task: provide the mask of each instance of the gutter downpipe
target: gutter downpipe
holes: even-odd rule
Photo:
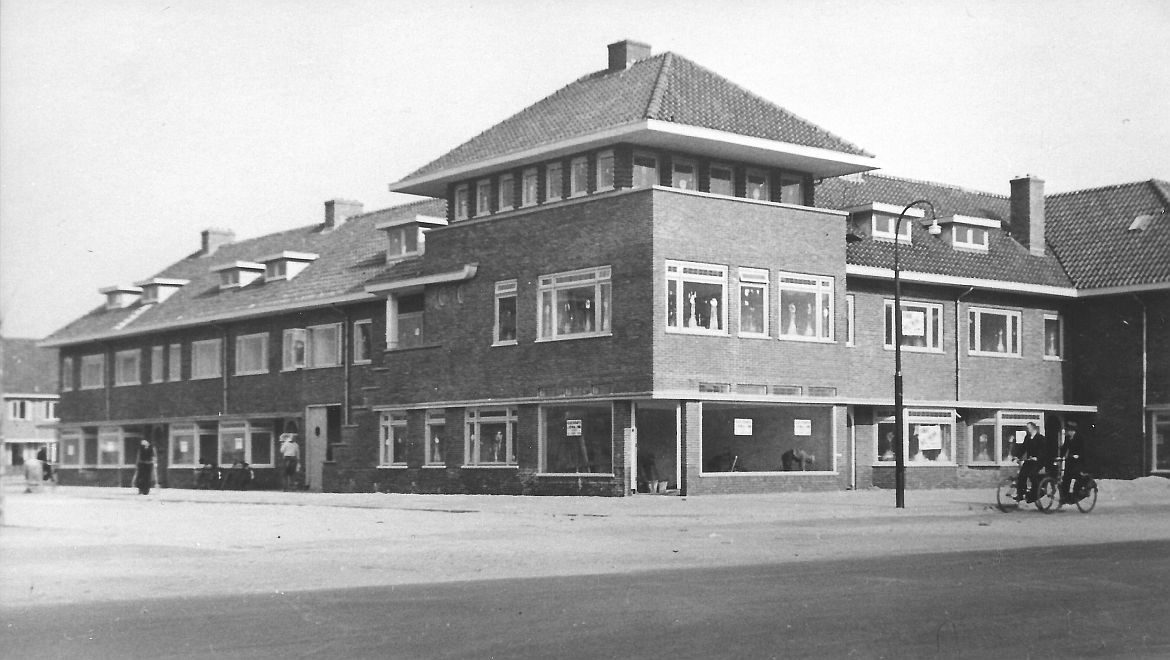
[[[1141,469],[1143,473],[1148,472],[1147,437],[1148,375],[1148,311],[1147,306],[1138,294],[1133,294],[1134,299],[1141,308],[1142,330],[1142,353],[1141,406],[1141,448],[1142,464]]]
[[[351,422],[351,375],[350,371],[351,359],[351,336],[352,332],[350,315],[348,311],[344,311],[332,303],[329,307],[343,317],[343,328],[341,340],[342,345],[343,375],[343,397],[342,426],[349,426]]]
[[[221,415],[225,415],[228,413],[229,397],[229,383],[228,360],[227,356],[228,352],[228,330],[226,326],[220,325],[221,335],[222,339],[221,354],[222,403],[221,408]]]
[[[955,298],[955,349],[956,353],[955,362],[955,399],[957,407],[961,399],[961,334],[960,336],[961,317],[959,305],[961,300],[973,291],[974,287],[972,286]]]

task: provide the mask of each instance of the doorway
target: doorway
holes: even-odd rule
[[[636,403],[636,445],[634,449],[637,459],[637,493],[681,493],[681,464],[678,458],[680,441],[678,420],[679,408],[677,403],[668,401],[645,401]]]
[[[332,445],[339,440],[340,430],[340,406],[336,405],[310,406],[306,408],[305,421],[305,472],[306,488],[317,493],[322,491],[323,469],[325,463],[332,460]]]

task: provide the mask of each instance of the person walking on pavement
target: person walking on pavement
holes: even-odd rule
[[[295,435],[291,433],[282,434],[280,449],[280,453],[282,458],[281,475],[283,490],[288,491],[294,485],[298,466],[299,454],[299,447],[295,441]]]
[[[143,438],[140,443],[136,464],[135,486],[137,487],[139,494],[145,495],[149,494],[153,480],[153,473],[155,454],[153,447],[147,439]]]

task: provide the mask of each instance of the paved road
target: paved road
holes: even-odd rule
[[[427,658],[513,658],[1026,657],[1170,657],[1170,541],[1149,541],[1004,552],[969,552],[712,569],[675,570],[618,575],[486,581],[226,597],[97,603],[4,611],[0,648],[4,657],[142,658],[216,657]]]

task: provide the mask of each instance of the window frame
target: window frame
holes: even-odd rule
[[[581,197],[589,194],[589,160],[587,156],[584,155],[571,158],[569,168],[569,181],[570,185],[569,196],[571,198]]]
[[[352,364],[359,365],[371,363],[374,350],[372,327],[372,319],[361,319],[353,322],[352,327]],[[366,339],[362,341],[360,328],[366,328]],[[365,353],[364,357],[359,355],[359,347],[365,345]]]
[[[222,377],[223,373],[223,346],[222,338],[212,338],[214,339],[199,340],[191,342],[191,369],[190,380],[202,380]],[[216,347],[215,373],[203,373],[200,369],[199,354],[200,348],[204,348],[213,345]]]
[[[634,151],[631,158],[631,184],[633,188],[651,188],[660,184],[660,160],[657,155],[646,151]],[[644,159],[653,161],[652,171],[653,175],[647,184],[645,181],[640,183],[640,174],[644,172],[644,167],[638,164],[638,159]]]
[[[538,279],[537,332],[537,342],[559,341],[608,336],[612,336],[612,267],[608,265],[600,266],[540,275]],[[561,332],[562,321],[559,316],[560,307],[556,295],[559,291],[587,287],[591,282],[597,307],[593,314],[594,330],[578,332]],[[551,303],[548,307],[548,319],[547,330],[544,316],[546,312],[545,294],[551,294]]]
[[[501,174],[498,181],[496,196],[497,210],[501,212],[513,210],[515,207],[515,177],[511,172]]]
[[[518,310],[517,306],[518,298],[518,279],[495,281],[494,292],[494,306],[493,341],[491,346],[509,346],[518,344]],[[511,339],[502,339],[500,306],[502,301],[508,298],[512,298],[514,307],[512,316],[513,326]]]
[[[596,179],[595,192],[601,192],[615,189],[616,185],[616,169],[615,167],[616,159],[614,150],[610,149],[598,151],[595,157],[596,169]],[[608,161],[608,169],[603,165]],[[603,172],[607,174],[603,178]]]
[[[1058,313],[1045,313],[1042,315],[1043,337],[1043,359],[1049,361],[1064,361],[1064,356],[1065,342],[1063,316]],[[1050,321],[1057,323],[1056,338],[1056,353],[1049,353],[1049,342],[1048,325]]]
[[[248,420],[227,420],[219,423],[217,431],[217,447],[216,464],[223,468],[228,468],[232,466],[222,461],[224,454],[224,439],[226,435],[243,430],[243,460],[251,467],[266,468],[275,466],[277,451],[275,440],[277,436],[275,426],[267,423],[261,424]],[[255,463],[254,458],[254,436],[256,432],[268,434],[269,454],[269,462],[263,463]],[[199,430],[196,429],[196,441],[198,442]],[[196,461],[204,457],[196,455]]]
[[[540,405],[537,410],[538,420],[538,467],[537,474],[541,476],[558,476],[611,478],[616,475],[615,464],[619,448],[615,442],[614,433],[616,418],[613,401],[585,401],[578,404],[589,407],[600,408],[604,405],[608,406],[610,422],[609,434],[610,454],[610,464],[608,470],[600,472],[550,472],[548,468],[548,412],[553,409],[570,407],[574,404],[568,402],[548,403]]]
[[[43,413],[43,419],[50,420],[54,420],[58,419],[57,411],[58,401],[54,399],[55,400],[47,400],[43,401],[44,408]]]
[[[343,352],[344,344],[344,333],[340,322],[331,323],[308,326],[304,329],[306,333],[306,344],[305,369],[320,369],[338,367],[344,364]],[[314,347],[315,334],[328,329],[333,331],[336,339],[336,346],[332,352],[332,361],[327,363],[319,363],[319,357]]]
[[[1150,442],[1151,474],[1165,474],[1170,473],[1170,463],[1159,449],[1159,439],[1170,437],[1170,411],[1157,410],[1151,411],[1150,422]],[[1163,448],[1170,452],[1170,444],[1163,443]],[[1160,463],[1166,463],[1166,467],[1160,467]]]
[[[269,261],[265,264],[264,281],[274,281],[287,279],[288,267],[287,260],[278,258]]]
[[[394,411],[382,411],[379,416],[379,449],[378,468],[407,468],[407,455],[409,451],[408,422],[408,413],[404,409]],[[396,457],[394,440],[399,436],[395,435],[400,429],[402,434],[402,455]]]
[[[31,408],[28,401],[23,399],[15,399],[9,401],[9,418],[15,421],[28,421],[32,419]]]
[[[195,422],[189,423],[179,423],[171,424],[168,431],[168,467],[187,467],[194,468],[200,465],[199,426]],[[178,460],[176,456],[179,453],[177,439],[189,436],[192,443],[191,451],[192,459],[189,463]],[[218,465],[218,456],[216,462]]]
[[[539,203],[539,185],[540,179],[538,167],[530,167],[524,169],[521,174],[521,200],[520,207],[525,208],[535,206]]]
[[[470,187],[466,182],[455,186],[453,193],[453,219],[456,221],[466,220],[470,218]]]
[[[765,268],[738,267],[739,320],[738,336],[748,338],[770,338],[770,270]],[[755,288],[761,291],[760,298],[762,306],[763,328],[761,332],[744,331],[743,312],[745,306],[744,295],[744,289]]]
[[[778,190],[780,203],[801,206],[807,206],[806,194],[803,177],[789,173],[783,172],[779,175]],[[794,188],[798,191],[797,195],[799,199],[795,201],[786,198],[789,194],[786,192]]]
[[[713,162],[708,165],[708,193],[731,197],[735,196],[736,184],[735,168],[731,165],[723,162]],[[727,172],[729,178],[725,179],[719,178],[720,181],[725,180],[729,183],[727,192],[723,192],[715,191],[710,183],[717,179],[714,175],[714,170],[723,170]]]
[[[182,381],[182,343],[175,343],[173,344],[168,344],[167,365],[167,381],[170,382]]]
[[[86,464],[84,461],[84,444],[82,441],[82,434],[80,429],[61,429],[59,433],[59,441],[60,445],[59,456],[59,461],[62,467],[79,468]],[[70,453],[69,448],[75,449],[74,453]]]
[[[785,341],[798,341],[816,343],[834,343],[836,339],[835,327],[836,299],[835,277],[805,273],[782,271],[777,274],[777,287],[781,318],[782,319],[785,305],[784,292],[791,291],[802,293],[812,293],[818,300],[818,311],[816,315],[816,327],[813,335],[790,334],[786,332],[782,320],[776,338]],[[819,307],[821,295],[827,295],[827,314],[821,312]],[[826,318],[828,319],[827,334],[823,324]],[[806,282],[785,282],[794,279],[800,279]]]
[[[114,352],[114,387],[141,385],[141,367],[142,353],[141,349],[128,349]],[[133,359],[133,366],[127,370],[127,366],[122,361],[126,359]]]
[[[92,464],[99,469],[120,468],[126,465],[124,451],[125,436],[123,428],[116,426],[98,427],[97,436],[97,453]],[[116,448],[117,458],[111,462],[103,461],[103,455],[109,452],[103,450],[103,446],[112,442]]]
[[[545,201],[549,202],[564,200],[564,171],[563,164],[559,161],[554,161],[545,164],[544,170],[545,192]],[[554,184],[554,174],[555,173],[555,186]]]
[[[901,231],[895,235],[895,229],[897,229],[897,216],[876,212],[871,214],[870,222],[871,226],[871,236],[874,240],[888,242],[897,242],[908,245],[912,245],[912,225],[914,221],[911,217],[904,218]],[[886,221],[885,227],[879,230],[878,224],[879,218]]]
[[[902,434],[903,442],[903,462],[906,467],[935,466],[943,466],[952,467],[957,465],[957,441],[956,430],[958,417],[954,409],[918,408],[907,408],[904,413]],[[947,451],[947,461],[913,461],[909,454],[910,444],[910,426],[917,424],[931,424],[933,421],[950,428],[949,450],[944,444],[943,451]],[[886,408],[878,410],[874,417],[874,467],[893,467],[896,463],[896,454],[893,460],[881,461],[878,452],[882,425],[892,425],[896,423],[894,410]]]
[[[449,435],[445,429],[439,443],[435,443],[434,428],[439,426],[446,427],[446,409],[429,409],[425,411],[425,434],[424,467],[446,467],[446,454],[451,448],[443,443],[448,443]],[[438,445],[442,448],[441,456],[436,460],[433,452]]]
[[[676,260],[666,260],[664,267],[666,302],[666,317],[664,321],[664,328],[667,333],[689,334],[713,336],[728,336],[727,321],[728,267],[724,265]],[[684,321],[686,317],[685,286],[688,281],[697,284],[719,285],[721,289],[720,327],[715,329],[686,325]],[[670,310],[670,301],[671,282],[675,283],[675,309]],[[672,310],[677,324],[671,325],[670,320]],[[695,272],[687,273],[688,268],[693,271],[702,270],[710,273]]]
[[[476,181],[475,186],[475,199],[476,203],[475,212],[475,218],[486,217],[492,213],[491,204],[493,195],[492,192],[492,182],[490,178],[484,178]]]
[[[308,353],[308,337],[306,328],[287,328],[282,331],[282,371],[292,371],[306,368]],[[294,349],[298,340],[301,344],[301,352],[299,359]]]
[[[996,410],[993,416],[981,418],[968,424],[967,451],[970,466],[1010,466],[1014,464],[1010,451],[1004,452],[1004,427],[1014,427],[1025,428],[1027,423],[1034,423],[1040,428],[1042,433],[1044,429],[1044,413],[1039,411],[1005,410]],[[990,426],[994,427],[991,450],[992,454],[989,460],[975,461],[976,453],[974,443],[976,441],[975,430],[977,426]]]
[[[264,374],[269,372],[268,356],[269,333],[265,332],[236,336],[234,375],[249,375]],[[260,368],[251,370],[242,369],[241,360],[247,351],[245,347],[256,340],[260,340]]]
[[[856,329],[855,320],[855,294],[846,294],[845,298],[846,306],[846,317],[845,321],[846,325],[845,334],[846,334],[845,343],[846,347],[853,347],[856,345],[855,336]]]
[[[165,382],[166,370],[164,360],[165,360],[166,344],[162,345],[152,345],[150,351],[150,383],[156,383]]]
[[[989,251],[989,229],[982,227],[977,227],[955,224],[951,229],[952,247],[956,249],[983,252]],[[982,232],[982,242],[971,241],[966,239],[960,241],[959,236],[960,230],[963,230],[968,239],[977,232]]]
[[[901,351],[929,353],[943,353],[945,349],[945,338],[943,305],[939,303],[902,299],[901,303],[903,316],[903,332],[906,329],[905,312],[915,310],[907,308],[921,308],[925,313],[926,325],[924,338],[926,346],[901,345]],[[896,348],[892,341],[894,332],[894,318],[892,314],[894,303],[893,299],[884,299],[883,304],[883,349],[892,351]],[[937,339],[937,347],[931,344]],[[933,336],[932,332],[937,332],[937,338]],[[902,338],[906,337],[905,331]]]
[[[755,201],[771,201],[772,185],[770,174],[766,169],[750,167],[745,169],[745,183],[744,198]],[[758,197],[752,195],[753,185],[752,181],[753,175],[763,179],[762,187],[763,195]]]
[[[106,362],[104,353],[81,355],[80,365],[79,384],[78,389],[82,390],[103,389],[106,385]],[[87,367],[95,364],[98,366],[98,379],[100,382],[95,383],[86,381]]]
[[[61,391],[71,391],[75,390],[77,384],[74,377],[74,361],[72,356],[63,356],[61,362]]]
[[[682,190],[697,191],[699,188],[698,184],[699,174],[697,162],[693,159],[689,158],[671,158],[671,187],[677,189]],[[679,166],[690,169],[689,175],[690,185],[680,185],[680,183],[688,179],[688,175],[680,172]]]
[[[492,407],[474,407],[465,409],[464,424],[468,432],[464,445],[463,468],[499,468],[514,469],[519,466],[516,456],[518,416],[516,406]],[[478,458],[481,448],[483,424],[502,424],[506,425],[504,461],[481,462]]]
[[[1018,309],[1010,309],[976,306],[969,306],[967,310],[968,324],[968,354],[972,356],[1004,358],[1022,358],[1022,311]],[[976,341],[981,341],[982,319],[984,315],[995,316],[1004,316],[1007,320],[1006,326],[1009,332],[1007,352],[987,351],[976,347]],[[1015,352],[1011,351],[1011,343],[1015,344]],[[1011,332],[1013,328],[1014,319],[1014,338]]]

